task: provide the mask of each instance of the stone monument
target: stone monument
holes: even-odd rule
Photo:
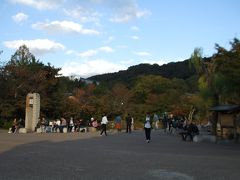
[[[34,132],[36,126],[40,115],[40,95],[37,93],[29,93],[26,98],[26,107],[25,124],[25,128],[26,132]]]

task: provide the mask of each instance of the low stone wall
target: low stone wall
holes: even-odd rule
[[[27,129],[25,128],[21,128],[17,131],[20,133],[27,133]]]
[[[91,132],[96,132],[98,130],[96,128],[92,127],[88,127],[88,131]]]
[[[193,142],[215,142],[213,143],[217,142],[217,137],[213,135],[197,135],[193,137]]]

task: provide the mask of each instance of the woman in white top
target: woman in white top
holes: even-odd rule
[[[101,123],[102,130],[100,134],[101,136],[103,133],[104,132],[107,137],[106,129],[106,125],[107,127],[108,120],[106,115],[103,115]]]
[[[149,143],[151,139],[151,120],[150,115],[151,114],[147,113],[144,125],[145,134],[146,138],[146,142]]]

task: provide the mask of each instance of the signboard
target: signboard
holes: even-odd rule
[[[29,101],[29,106],[33,106],[33,98],[30,98]]]

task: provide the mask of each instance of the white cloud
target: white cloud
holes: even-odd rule
[[[88,50],[86,51],[78,54],[78,55],[83,58],[91,57],[97,54],[98,51],[96,50]]]
[[[73,50],[67,50],[66,53],[68,55],[75,54],[75,51]]]
[[[75,2],[81,3],[81,5],[77,5],[77,3],[75,3],[75,8],[71,9],[66,9],[64,10],[67,15],[72,17],[77,18],[82,22],[94,22],[99,21],[101,16],[105,15],[110,12],[110,16],[109,20],[116,23],[124,23],[137,19],[144,17],[151,14],[152,13],[148,10],[140,8],[137,2],[137,0],[84,0]],[[96,8],[100,10],[97,12],[91,9]],[[99,11],[103,12],[99,14]]]
[[[55,32],[64,33],[75,33],[87,35],[98,35],[100,34],[97,30],[84,28],[83,27],[82,25],[71,21],[53,21],[49,23],[37,23],[32,25],[33,28],[35,29],[39,29],[47,32],[48,33],[57,33]]]
[[[110,19],[111,22],[120,23],[124,23],[128,22],[132,20],[141,18],[145,16],[151,15],[151,12],[147,10],[143,10],[139,8],[137,3],[135,1],[131,1],[127,2],[126,0],[125,4],[124,4],[118,8],[116,8],[117,14],[116,14],[111,18]]]
[[[151,15],[151,13],[149,10],[143,9],[140,7],[139,6],[137,0],[88,0],[84,2],[86,3],[82,3],[86,6],[84,6],[85,10],[86,8],[90,9],[93,7],[100,7],[99,9],[103,10],[104,12],[101,14],[106,14],[106,12],[110,12],[111,14],[109,19],[111,22],[120,23],[124,23],[147,16],[147,15]]]
[[[141,56],[151,56],[151,54],[147,52],[141,51],[139,52],[132,52],[136,55]]]
[[[80,53],[72,50],[69,50],[65,53],[67,54],[71,54],[82,57],[83,58],[88,58],[96,55],[101,52],[107,53],[111,53],[114,52],[114,49],[108,46],[104,46],[100,47],[96,49],[91,49]]]
[[[55,42],[47,39],[37,39],[33,40],[22,40],[6,41],[2,43],[8,48],[13,49],[18,49],[21,45],[25,44],[30,50],[34,55],[40,55],[48,53],[51,53],[59,50],[63,50],[65,48],[62,44],[58,43]]]
[[[79,20],[79,21],[83,23],[92,22],[99,23],[100,19],[101,16],[103,16],[99,13],[86,8],[84,8],[80,6],[76,6],[75,8],[71,9],[64,9],[64,13],[68,16],[72,17]]]
[[[140,39],[139,36],[132,36],[131,38],[134,40],[139,40]]]
[[[19,13],[13,16],[12,17],[13,20],[17,23],[21,23],[27,20],[28,19],[28,15],[27,15],[23,13]]]
[[[115,51],[110,47],[108,46],[104,46],[99,48],[96,50],[101,51],[107,53],[111,53]]]
[[[133,26],[129,28],[133,31],[139,31],[139,27],[135,26]]]
[[[113,63],[106,60],[98,59],[97,60],[93,60],[82,62],[68,62],[64,64],[60,73],[61,73],[65,76],[76,75],[78,75],[85,78],[88,77],[99,74],[115,72],[118,72],[116,71],[127,69],[127,68],[125,65]]]
[[[60,4],[63,3],[64,0],[11,0],[9,1],[15,4],[20,4],[32,7],[40,10],[53,9],[59,7]]]

